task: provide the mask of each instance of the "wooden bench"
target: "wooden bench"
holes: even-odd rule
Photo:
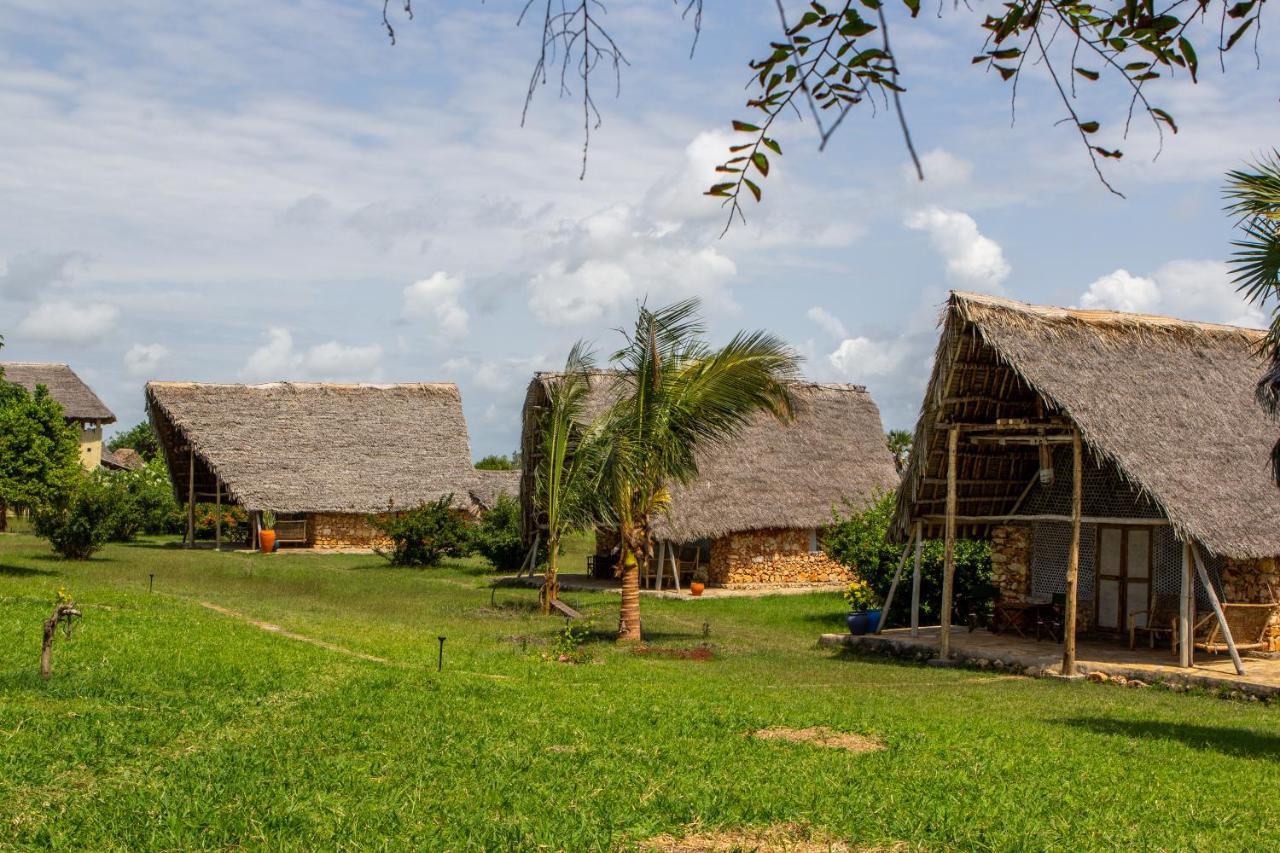
[[[275,527],[277,542],[283,544],[304,545],[308,543],[306,518],[298,519],[277,519]]]

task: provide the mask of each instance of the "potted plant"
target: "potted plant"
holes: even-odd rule
[[[689,588],[691,595],[697,597],[703,595],[708,578],[705,568],[698,568],[693,573]]]
[[[851,634],[860,635],[875,632],[879,625],[881,614],[879,597],[866,581],[858,579],[850,583],[843,595],[850,606],[851,611],[845,618]]]
[[[259,540],[260,550],[264,553],[270,553],[275,549],[276,541],[276,533],[274,529],[276,522],[276,516],[272,511],[266,510],[261,513],[259,536]]]

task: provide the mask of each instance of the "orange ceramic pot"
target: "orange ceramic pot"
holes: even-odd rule
[[[273,530],[262,530],[259,532],[260,550],[265,553],[269,553],[273,551],[276,539],[276,532]]]
[[[696,597],[701,596],[705,588],[705,583],[695,581],[690,583],[690,587],[689,587],[691,595]]]

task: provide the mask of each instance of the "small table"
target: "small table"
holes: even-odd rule
[[[1009,601],[995,603],[991,629],[992,633],[998,634],[1007,629],[1016,633],[1019,637],[1028,638],[1027,630],[1034,630],[1037,610],[1044,605],[1031,602],[1018,602]]]

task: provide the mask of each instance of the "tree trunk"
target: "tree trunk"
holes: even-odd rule
[[[622,575],[620,620],[618,634],[618,640],[622,642],[637,642],[641,640],[639,589],[640,568],[633,552],[625,545],[622,557]]]
[[[0,499],[0,532],[7,532],[7,516],[8,510],[7,503],[2,499]]]
[[[544,582],[540,590],[539,597],[542,615],[549,615],[551,611],[551,602],[558,600],[559,585],[558,580],[558,561],[559,541],[558,537],[553,538],[549,536],[547,545],[548,549],[547,562],[544,578]]]
[[[66,634],[69,638],[71,633],[71,619],[82,615],[73,604],[58,604],[51,615],[44,623],[41,655],[40,660],[40,675],[47,680],[51,674],[51,659],[53,642],[57,626],[60,621],[64,621]]]

